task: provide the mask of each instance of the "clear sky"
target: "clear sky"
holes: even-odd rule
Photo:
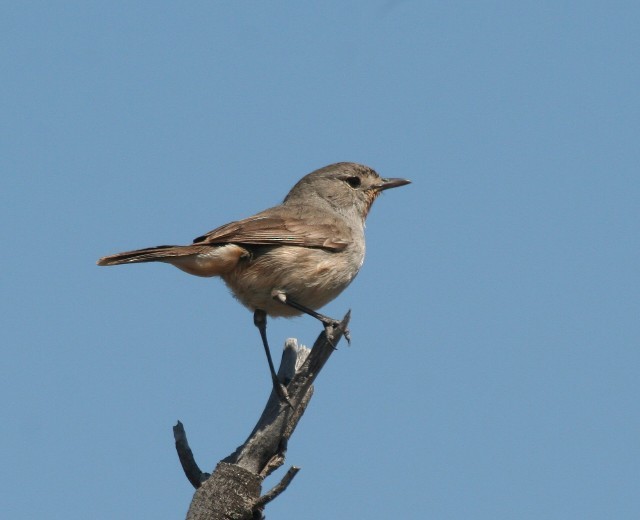
[[[267,367],[251,314],[233,299],[220,281],[191,277],[164,264],[103,268],[94,265],[99,256],[139,247],[187,242],[212,228],[277,204],[300,176],[329,163],[352,160],[372,166],[384,176],[410,178],[414,184],[386,193],[373,207],[367,224],[367,259],[356,281],[323,312],[338,317],[352,308],[352,346],[340,348],[317,380],[316,394],[291,442],[286,464],[303,467],[287,492],[267,508],[269,518],[465,519],[640,519],[640,235],[640,3],[611,1],[478,2],[343,0],[318,2],[4,2],[0,8],[0,179],[2,259],[2,362],[0,366],[0,508],[8,519],[182,518],[193,494],[174,453],[171,426],[183,420],[198,462],[207,471],[237,447],[251,430],[270,390]],[[276,352],[288,336],[310,345],[321,329],[313,319],[272,320],[268,332]]]

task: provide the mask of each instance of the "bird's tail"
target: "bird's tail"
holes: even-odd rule
[[[183,246],[161,246],[119,253],[114,255],[103,257],[98,260],[97,265],[104,266],[149,262],[161,262],[168,263],[192,275],[207,277],[223,275],[231,271],[237,264],[240,259],[246,257],[249,253],[243,248],[235,244],[209,245],[194,244]]]
[[[97,262],[97,265],[104,266],[159,261],[170,262],[176,258],[196,254],[202,249],[202,247],[186,246],[171,246],[165,245],[160,246],[130,251],[120,253],[100,258]]]

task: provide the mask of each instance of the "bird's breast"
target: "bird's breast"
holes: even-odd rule
[[[300,312],[273,299],[274,292],[283,292],[289,298],[311,309],[319,309],[339,295],[351,282],[357,274],[364,260],[364,242],[360,248],[351,244],[341,251],[333,252],[321,249],[291,246],[272,246],[255,248],[249,258],[242,259],[234,270],[221,276],[239,301],[252,310],[261,309],[271,316],[297,316]]]

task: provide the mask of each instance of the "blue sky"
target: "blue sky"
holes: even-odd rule
[[[123,250],[168,243],[184,243],[217,226],[277,204],[301,175],[337,160],[362,162],[386,176],[411,178],[414,184],[387,193],[376,202],[367,222],[367,260],[356,281],[323,312],[338,317],[352,308],[352,346],[339,349],[318,379],[314,398],[291,442],[286,463],[303,467],[291,486],[267,511],[270,518],[633,519],[640,517],[639,305],[640,95],[640,6],[634,2],[450,2],[378,0],[309,2],[5,2],[0,9],[0,187],[3,250],[0,479],[2,510],[12,518],[181,518],[193,494],[174,453],[171,426],[182,419],[200,466],[208,470],[240,444],[254,425],[269,390],[268,370],[250,313],[231,298],[221,281],[195,278],[162,264],[98,269],[96,258]],[[274,349],[292,336],[309,345],[320,331],[311,318],[270,321],[269,334]]]

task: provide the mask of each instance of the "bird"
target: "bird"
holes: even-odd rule
[[[327,337],[331,343],[332,333],[339,322],[316,311],[335,298],[353,281],[363,264],[365,253],[365,221],[374,201],[385,190],[409,184],[409,180],[401,178],[384,178],[368,166],[352,162],[339,162],[316,170],[302,177],[287,194],[282,203],[244,219],[230,222],[194,239],[190,245],[164,245],[123,252],[100,258],[96,264],[104,266],[150,262],[168,263],[189,274],[202,277],[220,277],[238,301],[253,312],[255,325],[259,330],[274,387],[280,396],[286,400],[286,390],[278,381],[269,348],[266,331],[267,317],[291,317],[307,314],[323,323]]]

